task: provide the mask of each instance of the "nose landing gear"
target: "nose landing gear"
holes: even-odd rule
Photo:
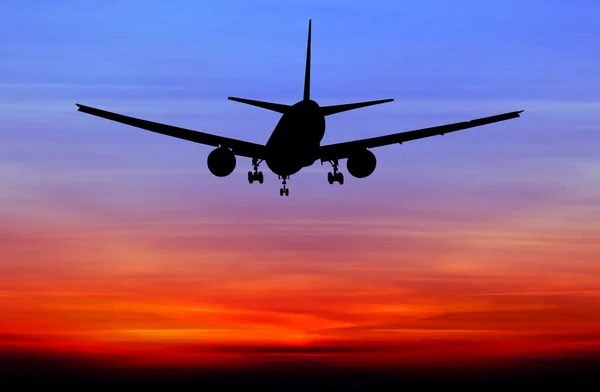
[[[258,171],[258,167],[262,160],[259,161],[257,158],[253,158],[252,163],[254,170],[254,172],[250,171],[248,173],[248,180],[251,185],[254,181],[258,181],[261,185],[262,184],[264,180],[263,173],[260,171]]]
[[[283,180],[282,185],[283,185],[281,189],[280,190],[280,196],[289,196],[289,190],[286,186],[287,182],[285,181],[291,177],[287,176],[283,176]],[[281,180],[282,176],[278,176],[279,180],[280,178]]]

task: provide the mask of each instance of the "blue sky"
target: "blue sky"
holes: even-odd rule
[[[225,100],[228,95],[288,103],[301,99],[307,20],[313,18],[313,98],[323,104],[339,103],[393,97],[393,103],[329,117],[325,143],[379,135],[527,108],[524,118],[444,137],[377,149],[379,175],[366,180],[381,187],[391,177],[396,183],[435,184],[451,177],[459,183],[475,175],[477,179],[553,176],[571,170],[571,162],[597,168],[599,103],[600,55],[596,48],[598,4],[588,0],[574,3],[511,0],[503,2],[292,1],[138,2],[103,1],[92,4],[74,1],[8,3],[0,5],[0,33],[6,38],[0,50],[0,123],[2,127],[2,162],[6,172],[18,167],[28,171],[54,170],[54,180],[78,170],[116,170],[122,173],[153,171],[152,183],[163,184],[169,175],[157,173],[190,173],[187,181],[238,189],[250,164],[240,159],[232,180],[211,179],[204,163],[210,148],[115,124],[76,112],[75,101],[135,116],[263,143],[278,120],[277,114]],[[346,191],[332,190],[325,180],[328,168],[317,165],[303,172],[305,193]],[[266,191],[253,186],[247,191],[258,196]],[[360,193],[359,180],[348,185]]]

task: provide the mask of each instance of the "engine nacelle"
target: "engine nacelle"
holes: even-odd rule
[[[236,159],[235,155],[232,151],[228,149],[223,147],[219,147],[211,152],[208,156],[207,161],[208,168],[212,174],[218,177],[226,177],[232,173],[236,166]]]
[[[353,152],[347,159],[347,169],[350,174],[354,177],[359,178],[363,178],[367,177],[373,173],[376,167],[376,156],[370,151],[366,149]]]

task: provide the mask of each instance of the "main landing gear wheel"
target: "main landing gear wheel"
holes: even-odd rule
[[[252,162],[254,170],[254,172],[250,171],[248,173],[248,180],[251,185],[254,181],[258,181],[261,185],[262,184],[264,180],[263,173],[260,171],[258,171],[258,167],[262,160],[258,161],[258,159],[254,158],[253,158]]]
[[[280,196],[289,196],[289,190],[286,186],[287,183],[286,180],[289,179],[289,176],[283,176],[283,181],[282,183],[283,187],[281,188],[280,189]],[[279,176],[280,180],[282,177],[282,176]]]
[[[344,181],[344,177],[342,173],[338,171],[338,161],[337,159],[329,162],[333,165],[333,173],[331,172],[328,173],[328,181],[331,185],[335,182],[337,182],[341,185],[343,185]]]

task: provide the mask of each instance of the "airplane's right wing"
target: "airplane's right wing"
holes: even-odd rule
[[[525,110],[516,111],[492,116],[456,123],[427,128],[365,139],[320,146],[319,150],[318,157],[322,162],[347,158],[354,151],[358,149],[365,149],[379,147],[394,144],[401,144],[405,142],[444,134],[498,122],[520,117],[520,114]]]
[[[265,146],[249,142],[201,132],[144,120],[115,113],[87,106],[76,104],[78,111],[128,125],[169,136],[194,142],[217,147],[225,147],[230,148],[235,155],[260,159],[264,159],[264,152]]]

